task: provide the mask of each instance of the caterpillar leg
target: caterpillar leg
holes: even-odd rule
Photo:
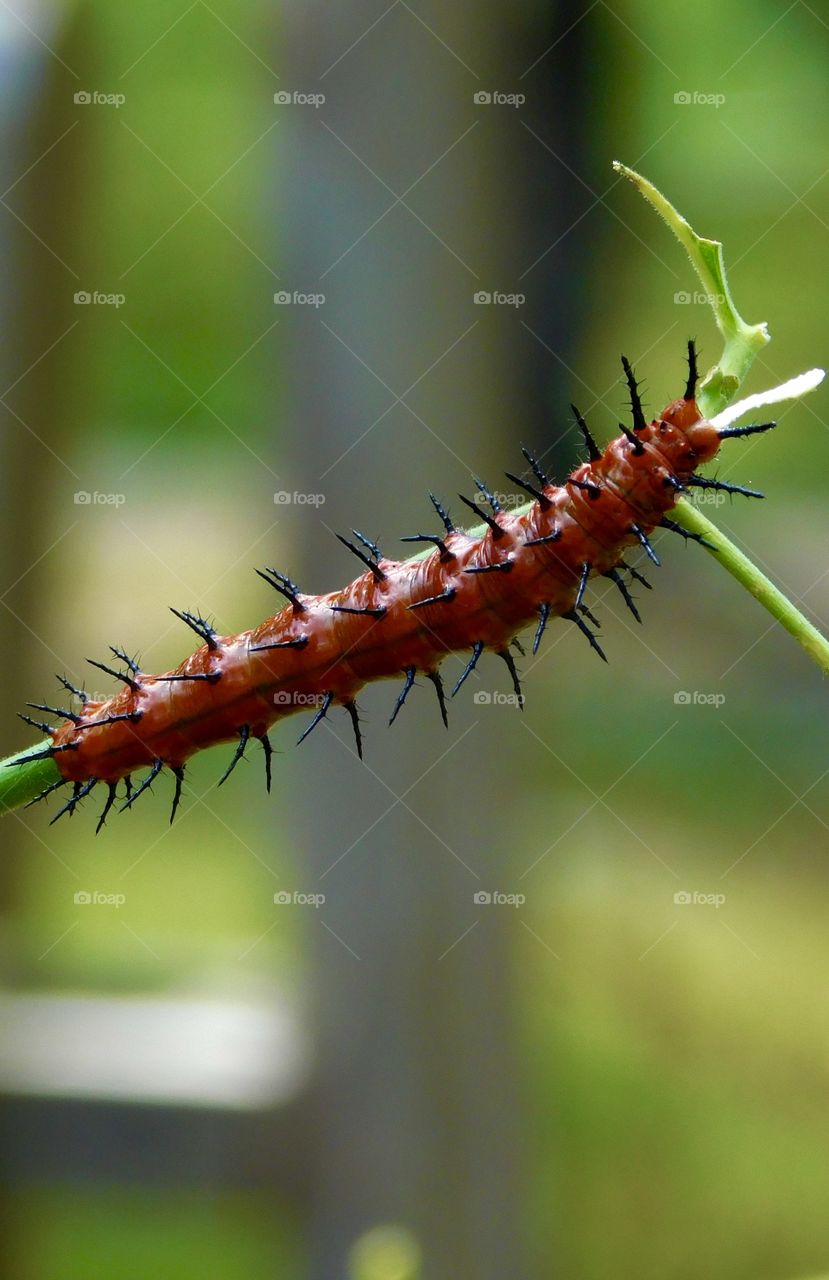
[[[638,623],[642,624],[642,619],[626,584],[621,576],[615,568],[607,571],[604,575],[616,584],[624,600],[626,605]]]
[[[389,721],[389,725],[393,724],[407,697],[415,681],[416,671],[415,667],[409,667],[405,669],[405,681],[404,686],[398,697],[393,711]]]
[[[266,785],[267,792],[270,793],[272,780],[271,769],[271,758],[273,753],[273,749],[267,733],[258,737],[263,749],[265,763]]]
[[[448,729],[448,716],[443,681],[439,671],[426,672],[426,677],[433,685],[436,691],[441,716],[444,726]]]
[[[362,735],[360,727],[359,714],[356,702],[351,701],[343,704],[345,709],[349,715],[354,733],[356,748],[359,759],[363,760]]]
[[[334,695],[330,690],[324,696],[323,701],[310,724],[303,732],[298,740],[297,745],[301,744],[326,715],[333,701]]]
[[[185,772],[183,766],[173,767],[172,771],[175,777],[175,788],[169,821],[171,826],[174,819],[180,802]]]
[[[61,777],[58,781],[53,783],[28,802],[24,807],[28,808],[37,803],[43,800],[54,791],[62,787],[67,784],[68,780]]]
[[[244,752],[250,737],[250,729],[249,725],[241,725],[238,731],[239,735],[239,742],[230,764],[217,785],[220,786],[225,782],[244,755]]]
[[[72,816],[79,802],[89,795],[99,779],[92,778],[85,783],[75,782],[73,786],[73,793],[71,797],[50,821],[50,825],[54,825],[63,815],[67,813]]]
[[[712,550],[718,549],[714,545],[708,541],[701,535],[687,530],[682,526],[666,517],[663,517],[660,526],[683,537],[687,541],[689,540],[694,541]]]
[[[518,708],[523,711],[524,696],[522,690],[518,673],[514,660],[508,649],[497,651],[497,655],[504,661],[509,671],[517,701]]]
[[[108,786],[108,792],[106,802],[95,829],[95,835],[99,834],[105,823],[108,815],[115,801],[117,788],[116,784],[110,783]]]
[[[591,646],[601,659],[606,662],[608,661],[594,634],[575,610],[571,610],[561,615],[564,618],[575,623],[588,640]]]
[[[468,677],[475,668],[485,647],[483,642],[475,642],[472,647],[472,656],[462,674],[452,690],[452,698],[456,695]]]
[[[158,776],[164,766],[164,762],[158,758],[153,764],[147,777],[139,786],[136,790],[132,791],[130,787],[127,800],[121,809],[122,813],[132,806],[137,799],[146,791],[150,788],[153,782]]]

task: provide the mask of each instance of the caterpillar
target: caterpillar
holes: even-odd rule
[[[681,495],[696,487],[761,498],[757,491],[696,474],[717,455],[723,439],[770,430],[774,421],[737,427],[707,422],[696,403],[697,357],[693,340],[688,342],[688,375],[684,394],[647,422],[634,372],[624,355],[622,364],[630,398],[632,428],[619,424],[620,434],[601,451],[580,412],[571,405],[589,455],[559,487],[551,482],[535,455],[521,448],[533,480],[506,473],[533,501],[523,509],[508,511],[481,480],[474,481],[489,510],[461,494],[459,498],[485,522],[483,535],[462,531],[436,496],[429,494],[441,527],[438,533],[416,533],[401,540],[431,548],[408,562],[387,558],[374,541],[353,530],[355,541],[336,535],[363,565],[363,572],[340,590],[317,596],[304,593],[290,578],[272,568],[256,571],[287,603],[254,629],[225,637],[194,612],[171,610],[201,639],[201,646],[172,671],[150,675],[122,648],[110,647],[122,670],[88,658],[89,663],[121,682],[122,689],[108,700],[93,699],[62,676],[58,681],[79,701],[77,710],[30,702],[27,706],[62,719],[56,728],[23,714],[21,718],[49,736],[52,742],[26,759],[54,758],[61,777],[29,803],[35,803],[68,783],[73,793],[51,821],[71,812],[101,783],[108,791],[95,833],[102,829],[124,781],[123,810],[129,809],[166,767],[174,777],[171,824],[181,799],[186,761],[194,752],[221,742],[237,744],[220,784],[229,778],[253,738],[262,745],[267,789],[272,782],[269,728],[286,716],[310,707],[315,713],[298,740],[302,743],[336,703],[349,715],[360,759],[364,750],[356,697],[370,680],[403,677],[389,722],[395,721],[420,673],[434,686],[443,723],[448,726],[447,699],[439,665],[450,652],[468,653],[468,660],[451,693],[456,694],[488,650],[504,661],[520,707],[524,699],[512,649],[524,653],[516,636],[534,621],[533,655],[551,619],[562,618],[576,625],[600,658],[607,661],[593,628],[600,625],[584,600],[589,580],[600,575],[612,580],[637,623],[642,621],[629,583],[651,584],[624,557],[631,548],[641,548],[655,566],[660,562],[649,536],[657,526],[701,543],[705,541],[668,517]],[[144,767],[150,772],[133,788],[131,775]]]

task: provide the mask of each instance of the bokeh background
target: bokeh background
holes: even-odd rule
[[[167,827],[168,780],[95,839],[92,808],[50,829],[45,805],[3,819],[0,1266],[16,1280],[90,1277],[320,1278],[689,1277],[740,1280],[813,1276],[829,1268],[827,936],[829,793],[824,681],[804,655],[705,554],[665,534],[640,630],[608,589],[594,591],[609,667],[561,622],[525,671],[526,711],[474,696],[508,689],[490,658],[453,705],[448,735],[427,689],[388,730],[392,686],[366,691],[367,764],[358,764],[341,714],[295,750],[298,720],[276,730],[275,792],[268,798],[256,753],[217,794],[226,748],[194,761],[181,817]],[[567,405],[574,399],[604,440],[623,412],[619,351],[634,359],[653,411],[678,393],[689,335],[713,364],[719,341],[688,264],[666,229],[610,167],[616,157],[645,172],[704,233],[724,240],[735,298],[748,321],[769,320],[774,339],[751,375],[755,390],[827,361],[829,199],[827,23],[808,3],[584,4],[354,0],[350,5],[12,0],[0,5],[2,313],[2,739],[9,752],[31,740],[14,716],[27,699],[53,701],[55,671],[104,691],[110,685],[83,661],[122,643],[152,670],[174,666],[191,643],[167,605],[206,610],[226,632],[250,625],[275,607],[252,567],[273,563],[313,592],[341,584],[355,567],[331,534],[358,525],[395,555],[399,535],[432,528],[427,489],[447,498],[520,463],[519,443],[536,447],[560,476],[580,454]],[[718,474],[765,489],[768,501],[709,507],[711,514],[824,628],[829,620],[826,394],[782,411],[777,433],[730,446]],[[479,290],[520,296],[513,305],[476,305]],[[479,905],[479,893],[522,895],[520,905]],[[111,903],[77,903],[78,892],[115,896]]]

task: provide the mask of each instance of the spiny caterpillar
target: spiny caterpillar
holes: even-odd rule
[[[180,803],[186,760],[197,751],[217,743],[236,741],[236,750],[220,782],[226,781],[254,737],[263,747],[267,788],[271,786],[271,746],[267,731],[277,720],[311,706],[316,713],[298,740],[302,742],[336,702],[349,713],[361,759],[362,741],[356,697],[367,682],[401,675],[404,682],[390,717],[393,724],[419,673],[434,685],[444,725],[448,720],[440,663],[451,652],[467,651],[471,656],[451,693],[456,695],[487,649],[505,662],[520,707],[521,689],[511,647],[521,648],[515,636],[535,619],[534,655],[550,618],[563,617],[576,625],[602,660],[606,658],[589,623],[599,625],[583,599],[590,578],[601,574],[614,582],[638,623],[641,619],[625,578],[651,586],[623,557],[628,549],[640,546],[654,564],[660,564],[648,536],[658,526],[702,543],[703,539],[666,517],[681,495],[694,487],[762,497],[752,490],[695,474],[716,456],[723,439],[767,431],[775,422],[720,428],[703,418],[695,400],[698,376],[695,346],[688,342],[688,379],[684,394],[648,423],[630,363],[622,357],[632,413],[632,430],[620,424],[621,434],[600,451],[579,411],[572,408],[590,455],[561,486],[553,485],[532,453],[522,450],[536,484],[506,472],[534,501],[522,511],[508,512],[480,480],[475,483],[489,505],[482,537],[459,530],[438,498],[430,496],[443,529],[438,534],[418,533],[401,541],[433,545],[428,555],[403,562],[384,557],[376,544],[354,530],[358,544],[339,539],[364,565],[364,572],[341,590],[319,596],[307,595],[275,568],[257,572],[288,604],[252,630],[221,637],[203,617],[172,610],[204,643],[174,671],[150,676],[121,648],[110,649],[126,671],[88,660],[123,683],[121,691],[107,701],[94,700],[61,676],[59,680],[81,703],[78,712],[36,703],[27,705],[65,720],[57,729],[23,716],[53,742],[28,760],[53,757],[62,776],[31,804],[71,781],[73,794],[51,821],[73,811],[98,783],[107,784],[107,798],[95,831],[100,831],[115,801],[117,784],[124,779],[126,810],[145,792],[166,765],[176,779],[170,822]],[[149,774],[133,790],[131,773],[149,767]],[[459,494],[463,503],[481,517],[479,505]]]

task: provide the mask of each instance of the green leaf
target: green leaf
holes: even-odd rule
[[[758,353],[771,340],[765,322],[753,325],[747,324],[738,313],[728,285],[721,242],[699,236],[688,222],[660,192],[647,179],[618,161],[613,161],[614,170],[628,179],[653,206],[680,241],[696,271],[724,342],[724,348],[719,363],[703,378],[697,400],[705,416],[709,419],[732,401]]]

